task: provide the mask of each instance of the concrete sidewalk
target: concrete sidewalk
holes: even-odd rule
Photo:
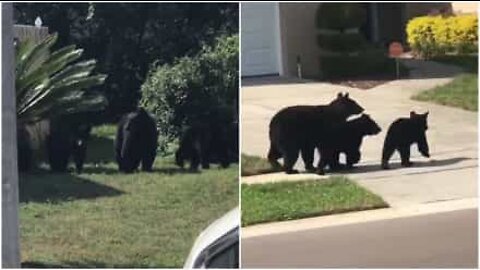
[[[278,84],[249,82],[241,89],[242,101],[242,153],[266,157],[269,145],[268,132],[268,125],[272,116],[283,107],[300,104],[325,104],[332,100],[338,92],[348,92],[383,129],[379,135],[365,138],[362,147],[362,159],[356,170],[344,174],[351,179],[382,197],[393,207],[415,204],[477,197],[477,113],[435,104],[414,101],[409,98],[418,92],[448,83],[452,80],[452,76],[461,71],[457,68],[435,63],[410,60],[406,60],[405,64],[412,68],[410,79],[392,81],[368,90],[363,90],[325,83],[313,82]],[[400,117],[407,117],[411,110],[419,112],[429,111],[429,128],[427,136],[430,145],[431,159],[422,158],[416,149],[412,149],[412,160],[418,164],[411,168],[399,168],[399,154],[395,154],[391,162],[393,170],[380,170],[380,158],[386,131],[391,122]],[[289,175],[279,173],[250,177],[242,177],[242,182],[251,184],[263,182],[323,178],[312,174]],[[303,163],[300,158],[295,167],[303,171]]]

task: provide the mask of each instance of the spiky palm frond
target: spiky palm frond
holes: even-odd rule
[[[106,80],[106,75],[90,75],[96,64],[96,60],[87,60],[74,63],[83,53],[83,49],[77,49],[75,45],[71,45],[52,52],[51,49],[57,40],[57,34],[52,34],[37,44],[29,40],[18,43],[16,54],[16,84],[17,118],[19,122],[32,122],[53,115],[66,113],[103,110],[107,104],[105,97],[99,93],[85,93],[86,89],[102,84]]]

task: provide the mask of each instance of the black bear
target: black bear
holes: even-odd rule
[[[337,125],[333,130],[332,134],[335,134],[329,142],[324,144],[323,149],[319,149],[320,155],[320,161],[318,165],[319,171],[322,171],[327,164],[331,170],[341,169],[339,161],[340,154],[343,153],[346,155],[346,167],[350,169],[355,164],[359,162],[361,157],[360,149],[364,136],[371,135],[375,135],[382,131],[381,129],[375,121],[367,114],[362,114],[360,117]]]
[[[140,108],[135,111],[127,114],[121,118],[118,125],[115,143],[115,155],[119,170],[126,173],[130,173],[137,169],[141,162],[143,171],[151,171],[156,156],[156,152],[158,144],[158,133],[155,121],[143,108]]]
[[[313,162],[315,148],[323,140],[328,140],[332,126],[339,123],[345,122],[349,116],[361,113],[364,109],[346,94],[338,93],[337,98],[327,105],[311,106],[304,105],[288,107],[281,110],[275,114],[270,123],[269,128],[270,148],[268,154],[268,161],[275,167],[279,167],[278,159],[283,157],[283,168],[287,174],[298,173],[293,167],[298,157],[300,151],[307,171],[314,171]]]
[[[401,165],[405,167],[413,166],[411,161],[410,163],[410,148],[412,144],[416,143],[421,154],[425,157],[430,157],[429,148],[426,137],[426,131],[428,128],[427,122],[428,112],[422,114],[418,114],[413,111],[410,114],[410,118],[402,118],[398,119],[391,124],[388,130],[384,143],[382,154],[382,159],[381,163],[384,170],[389,168],[388,162],[395,150],[399,151],[401,159]]]
[[[75,164],[77,173],[82,173],[83,165],[85,159],[87,145],[90,135],[91,125],[86,122],[81,115],[73,115],[65,115],[51,119],[50,124],[49,132],[46,139],[47,154],[51,170],[55,172],[63,172],[67,171],[68,164],[70,157],[73,157]]]
[[[195,124],[188,128],[186,130],[181,137],[178,150],[176,151],[175,156],[176,164],[183,168],[185,161],[190,161],[190,170],[197,170],[201,163],[203,169],[207,169],[210,167],[210,163],[219,163],[224,169],[234,162],[238,162],[238,123],[232,123],[230,124]]]

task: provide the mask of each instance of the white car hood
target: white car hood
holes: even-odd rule
[[[215,241],[219,238],[235,228],[240,226],[240,212],[238,207],[236,207],[223,216],[212,223],[198,236],[183,267],[189,269],[193,268],[195,261],[198,256],[204,249]]]

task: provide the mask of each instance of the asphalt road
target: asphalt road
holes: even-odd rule
[[[478,230],[477,209],[469,209],[442,213],[353,224],[262,236],[253,237],[242,239],[242,268],[326,268],[331,267],[356,268],[477,268],[478,260]]]

